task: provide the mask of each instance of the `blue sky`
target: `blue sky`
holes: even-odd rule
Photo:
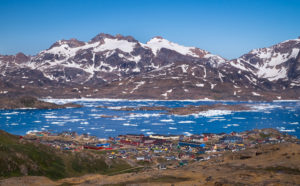
[[[80,40],[87,41],[99,33],[130,35],[142,42],[146,42],[154,36],[161,36],[171,41],[188,46],[196,46],[229,59],[238,57],[254,48],[266,47],[285,40],[297,38],[300,34],[300,0],[180,0],[126,0],[102,0],[10,0],[0,0],[0,54],[14,54],[18,52],[33,55],[44,49],[49,48],[51,44],[60,39],[76,38]]]

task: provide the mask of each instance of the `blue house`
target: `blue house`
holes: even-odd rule
[[[183,142],[179,142],[178,145],[181,146],[186,146],[195,148],[199,147],[197,148],[204,147],[205,147],[205,144],[193,143]]]

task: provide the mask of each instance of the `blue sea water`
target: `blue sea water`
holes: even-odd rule
[[[234,131],[238,132],[258,128],[275,128],[300,138],[300,101],[268,102],[249,102],[227,101],[162,101],[140,100],[133,101],[123,100],[107,100],[87,99],[75,100],[47,100],[52,102],[59,103],[73,102],[84,106],[81,108],[75,108],[44,110],[33,109],[5,110],[0,110],[0,129],[14,134],[23,135],[30,131],[39,131],[46,130],[54,132],[71,131],[75,131],[80,134],[87,133],[102,138],[113,137],[122,134],[143,134],[147,135],[154,134],[181,134],[185,135],[207,133],[207,132],[216,133],[224,132],[228,133]],[[115,109],[122,107],[156,106],[179,107],[190,105],[198,105],[217,104],[215,103],[232,104],[246,104],[251,106],[252,111],[231,111],[213,110],[185,116],[162,114],[166,111],[119,111]],[[112,115],[118,117],[110,118],[104,118],[100,115]],[[99,106],[105,106],[108,108],[96,108]]]

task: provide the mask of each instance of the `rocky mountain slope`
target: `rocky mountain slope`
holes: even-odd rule
[[[207,51],[194,47],[186,47],[169,41],[161,37],[155,37],[146,43],[142,43],[129,36],[100,34],[87,42],[79,41],[75,39],[57,41],[48,49],[42,51],[34,56],[27,56],[21,53],[9,56],[0,56],[0,96],[33,95],[39,97],[93,97],[120,98],[185,99],[233,99],[242,100],[289,99],[299,99],[300,91],[300,39],[288,40],[268,48],[256,49],[234,60],[227,60],[217,55],[212,54]]]

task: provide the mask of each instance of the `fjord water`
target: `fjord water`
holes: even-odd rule
[[[143,134],[147,135],[154,134],[179,134],[188,135],[192,134],[230,132],[234,131],[238,132],[258,128],[275,128],[279,130],[296,136],[300,139],[300,101],[264,102],[249,102],[227,101],[162,101],[140,100],[133,101],[123,100],[88,99],[58,100],[46,100],[57,103],[62,103],[71,102],[83,105],[83,108],[73,108],[46,110],[30,109],[8,110],[0,110],[0,129],[14,134],[23,135],[30,131],[38,131],[47,130],[52,132],[75,131],[80,134],[87,133],[101,138],[114,137],[120,134]],[[208,105],[217,103],[230,104],[246,104],[251,106],[252,111],[231,111],[213,110],[186,116],[162,114],[167,111],[120,111],[116,109],[124,107],[157,106],[176,107],[180,107],[188,105]],[[100,115],[114,116],[116,117],[103,117]],[[100,108],[97,106],[105,106]]]

